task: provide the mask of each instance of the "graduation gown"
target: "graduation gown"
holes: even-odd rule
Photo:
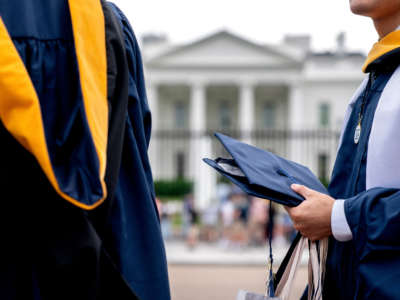
[[[0,250],[0,299],[170,299],[165,255],[154,198],[153,182],[147,152],[151,128],[151,117],[147,103],[140,52],[134,35],[126,18],[114,5],[96,0],[81,1],[73,0],[12,1],[0,0],[0,7],[0,186],[2,205],[0,228],[2,243]]]
[[[327,263],[327,271],[323,288],[324,299],[400,299],[400,290],[398,286],[400,282],[400,192],[399,146],[400,100],[399,85],[400,81],[399,58],[400,32],[395,32],[377,43],[372,50],[365,67],[369,75],[351,100],[346,116],[346,120],[328,192],[336,199],[345,199],[344,209],[346,218],[353,236],[352,241],[340,242],[331,237]],[[359,118],[360,111],[362,111],[361,134],[358,144],[353,141]]]

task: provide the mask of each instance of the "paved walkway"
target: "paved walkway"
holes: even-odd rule
[[[233,266],[237,265],[248,266],[264,266],[267,264],[267,260],[269,253],[268,247],[248,247],[240,249],[234,249],[217,244],[199,243],[196,248],[192,249],[188,248],[183,241],[169,241],[165,243],[168,263],[172,265],[229,265]],[[274,265],[277,266],[281,263],[289,247],[289,244],[273,244]],[[307,255],[303,255],[302,264],[307,264]]]
[[[208,265],[169,265],[171,292],[173,300],[235,300],[238,292],[241,289],[262,294],[265,292],[265,284],[268,272],[266,270],[265,266],[224,266],[220,265],[216,266]],[[307,267],[301,267],[295,279],[294,285],[292,288],[292,294],[289,300],[298,300],[306,285],[307,277]]]

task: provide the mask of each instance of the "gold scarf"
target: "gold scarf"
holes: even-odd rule
[[[397,48],[400,48],[400,30],[397,30],[390,33],[374,44],[368,55],[366,60],[361,70],[365,73],[369,65],[377,59],[387,53]]]

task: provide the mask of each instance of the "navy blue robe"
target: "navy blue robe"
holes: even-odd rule
[[[340,242],[331,237],[327,263],[327,270],[324,287],[324,299],[400,299],[400,241],[400,193],[398,189],[378,188],[366,190],[366,171],[368,143],[375,112],[381,93],[399,62],[393,63],[393,56],[380,61],[371,68],[369,82],[366,89],[359,97],[356,102],[343,137],[343,142],[339,150],[328,190],[332,197],[339,199],[345,199],[345,214],[353,236],[353,240],[346,242]],[[358,121],[358,116],[364,99],[365,107],[362,122],[361,136],[358,144],[354,144],[354,135]]]
[[[33,155],[23,147],[0,121],[0,186],[2,202],[0,229],[2,244],[0,248],[0,299],[11,299],[170,299],[166,259],[156,207],[152,176],[147,152],[151,130],[151,116],[147,102],[140,51],[135,36],[125,16],[114,5],[101,1],[105,19],[107,50],[107,76],[109,119],[107,157],[105,176],[108,194],[104,202],[92,210],[87,211],[68,202],[56,192]],[[60,187],[65,193],[89,206],[95,203],[103,194],[101,183],[98,179],[99,162],[83,104],[82,90],[68,2],[63,0],[43,0],[39,2],[22,0],[0,0],[0,15],[25,66],[39,99],[49,157]]]
[[[119,265],[126,279],[141,299],[169,299],[169,289],[167,268],[162,237],[161,236],[151,170],[147,153],[151,130],[151,116],[147,102],[142,62],[138,44],[127,19],[114,4],[113,8],[123,29],[130,73],[129,84],[129,99],[122,159],[119,179],[116,189],[114,203],[111,214],[113,232],[110,236],[113,240],[112,244],[119,248],[120,256]]]

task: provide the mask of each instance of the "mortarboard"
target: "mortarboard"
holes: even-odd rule
[[[280,204],[292,207],[296,206],[304,200],[302,196],[293,191],[290,187],[293,183],[304,185],[312,189],[323,193],[328,194],[326,189],[312,172],[307,167],[292,161],[283,158],[268,151],[263,150],[245,143],[236,140],[220,133],[214,134],[231,156],[231,158],[218,158],[214,160],[205,158],[204,161],[247,193],[254,196],[271,200]]]

